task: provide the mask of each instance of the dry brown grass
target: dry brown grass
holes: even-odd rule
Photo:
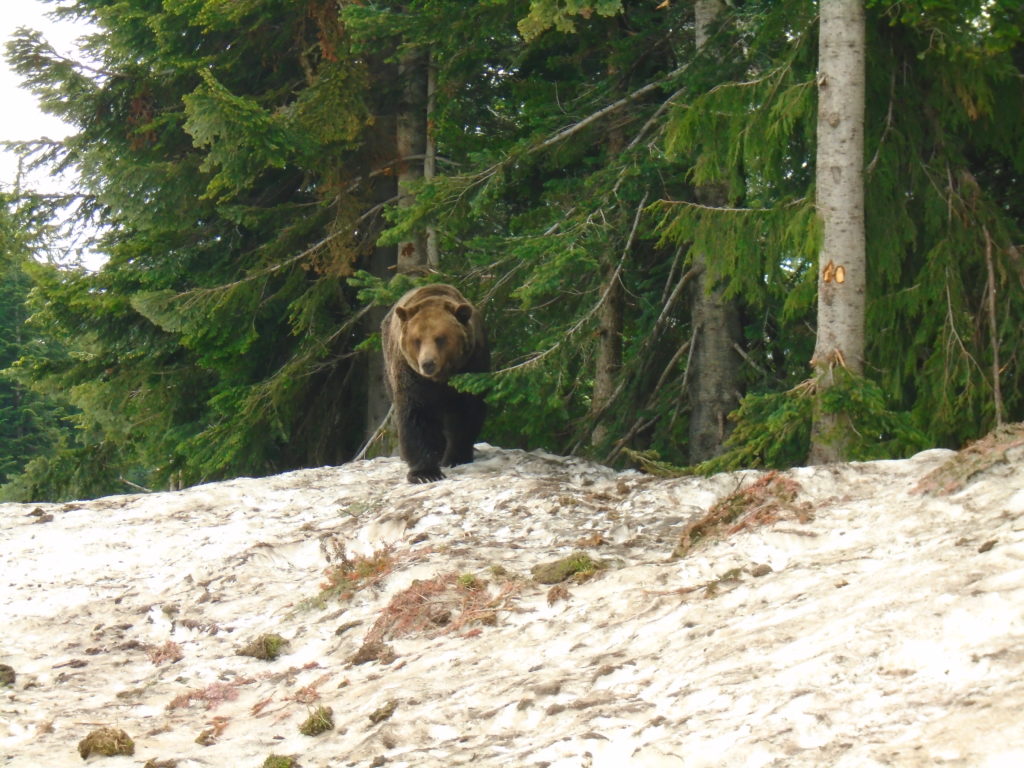
[[[190,706],[194,703],[204,703],[207,709],[214,709],[222,703],[238,699],[238,688],[256,681],[252,678],[243,678],[229,682],[216,682],[200,689],[191,689],[175,697],[167,706],[168,710]]]
[[[325,570],[325,580],[321,585],[321,598],[333,597],[344,600],[349,599],[358,591],[378,584],[393,571],[396,560],[392,547],[376,550],[372,555],[348,557],[344,551],[340,551],[338,562]]]
[[[178,643],[168,640],[161,646],[153,646],[149,648],[148,653],[150,661],[157,666],[169,663],[174,663],[184,658],[184,653],[181,647]]]
[[[809,504],[796,502],[802,487],[794,480],[776,471],[768,471],[748,486],[730,494],[713,505],[706,514],[686,526],[673,553],[673,558],[683,557],[707,539],[727,537],[743,530],[771,524],[786,519],[795,519],[801,522],[808,522],[813,517]]]
[[[505,607],[519,590],[519,583],[511,579],[502,582],[492,594],[490,582],[477,577],[450,573],[427,580],[417,580],[392,598],[367,634],[365,642],[370,643],[422,633],[433,634],[461,631],[469,625],[492,625],[496,623],[498,610]]]
[[[970,444],[937,468],[921,479],[915,488],[915,492],[936,495],[951,495],[961,490],[982,474],[997,465],[1008,463],[1012,460],[1011,451],[1016,457],[1017,449],[1024,447],[1024,424],[1017,423],[1000,426],[984,437]]]

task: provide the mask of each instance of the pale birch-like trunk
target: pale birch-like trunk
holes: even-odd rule
[[[864,219],[865,20],[863,0],[821,0],[820,9],[816,181],[818,210],[823,222],[823,243],[819,258],[817,338],[812,362],[817,394],[808,464],[844,461],[851,429],[844,415],[824,413],[820,406],[820,395],[834,384],[837,369],[844,367],[854,374],[862,374],[864,361],[866,265]]]
[[[720,454],[731,427],[728,416],[738,405],[740,394],[740,375],[741,361],[736,349],[742,339],[742,330],[736,303],[724,299],[722,288],[713,283],[707,268],[711,254],[694,251],[693,261],[696,277],[692,295],[691,325],[693,330],[693,352],[691,363],[689,446],[689,462],[696,464]],[[695,4],[695,37],[698,50],[703,49],[708,41],[710,27],[725,8],[723,0],[698,0]],[[695,191],[699,203],[714,207],[723,206],[727,201],[721,185],[709,184],[700,187]]]

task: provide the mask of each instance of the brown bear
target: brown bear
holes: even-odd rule
[[[381,327],[387,390],[393,405],[401,457],[409,467],[408,480],[416,484],[444,479],[440,467],[470,463],[473,459],[473,445],[482,429],[486,406],[481,396],[457,391],[446,382],[456,373],[489,371],[490,355],[482,314],[453,285],[433,284],[416,288],[406,293],[385,316]]]

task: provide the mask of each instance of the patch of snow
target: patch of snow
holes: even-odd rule
[[[682,558],[670,558],[684,529],[717,502],[764,476],[750,471],[700,478],[659,479],[566,457],[480,446],[477,462],[450,470],[442,483],[409,485],[401,461],[383,459],[200,486],[174,493],[121,496],[61,505],[0,505],[0,660],[18,675],[13,686],[0,689],[0,765],[20,768],[79,766],[78,742],[101,725],[123,729],[135,740],[134,756],[88,758],[90,767],[143,766],[150,760],[176,760],[178,768],[217,766],[258,767],[271,754],[295,756],[303,768],[334,766],[544,766],[568,768],[707,766],[1024,766],[1024,457],[1016,450],[949,496],[917,492],[920,480],[956,454],[929,450],[910,459],[794,469],[783,476],[797,483],[806,521],[785,518],[706,541]],[[395,655],[355,664],[353,658],[398,599],[448,573],[485,583],[489,603],[463,624],[445,618],[431,629],[383,637]],[[328,570],[383,550],[391,553],[391,569],[343,594],[316,600]],[[591,579],[554,588],[531,581],[532,566],[584,551],[604,565]],[[284,655],[270,662],[235,654],[252,638],[272,631],[290,640]],[[301,736],[297,727],[319,704],[333,708],[335,729],[316,737]],[[180,660],[160,657],[168,643],[177,644]],[[370,719],[393,701],[393,714]]]

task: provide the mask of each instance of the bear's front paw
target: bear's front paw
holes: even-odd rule
[[[441,471],[439,467],[434,467],[417,470],[413,470],[408,473],[407,478],[409,482],[418,484],[437,481],[445,479],[445,475]]]
[[[449,451],[442,461],[442,466],[451,467],[457,466],[474,462],[474,455],[472,445],[468,450],[456,451]]]

